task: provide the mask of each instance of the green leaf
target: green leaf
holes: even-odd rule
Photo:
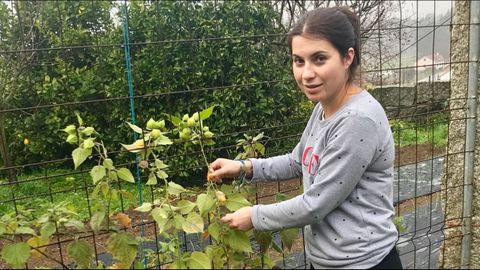
[[[154,141],[155,145],[155,146],[162,145],[170,145],[174,143],[167,137],[163,135],[161,135]]]
[[[283,251],[281,247],[274,241],[272,241],[272,246],[277,252],[282,253],[283,253]]]
[[[160,170],[164,169],[168,167],[169,166],[165,164],[162,160],[156,159],[155,160],[155,164],[156,168]]]
[[[159,208],[157,207],[152,210],[151,214],[155,221],[158,222],[162,221],[168,218],[168,214],[166,210],[163,208]]]
[[[398,216],[393,219],[394,226],[395,225],[397,229],[397,230],[400,234],[406,231],[405,227],[403,223],[403,218],[399,216]]]
[[[204,224],[202,217],[197,213],[195,212],[190,212],[187,216],[187,217],[183,223],[182,226],[183,231],[188,234],[193,233],[199,233],[203,232]]]
[[[40,237],[38,236],[34,236],[30,238],[25,242],[32,248],[31,252],[33,255],[42,256],[42,253],[40,252],[44,252],[46,248],[46,247],[49,243],[49,239],[44,240]]]
[[[154,172],[150,172],[147,183],[145,184],[148,185],[155,185],[159,182],[157,182],[157,177],[156,177]]]
[[[208,255],[202,252],[194,251],[191,255],[188,262],[188,267],[191,269],[210,269],[212,268],[211,261]]]
[[[180,210],[180,213],[185,215],[186,214],[190,213],[196,205],[192,202],[187,200],[181,200],[177,202],[177,206]]]
[[[113,160],[108,158],[106,159],[104,159],[102,164],[103,164],[104,167],[110,170],[114,169],[113,162]]]
[[[279,192],[277,192],[275,196],[277,202],[279,202],[284,201],[289,199],[289,197],[283,193]]]
[[[143,139],[139,139],[134,142],[134,143],[129,145],[123,144],[121,144],[124,148],[130,152],[135,153],[141,152],[145,150],[145,143]]]
[[[161,234],[169,230],[172,226],[172,219],[166,219],[162,221],[157,223],[159,229],[159,233]]]
[[[184,217],[180,214],[174,213],[173,216],[173,224],[176,229],[181,229],[183,224],[186,222]]]
[[[208,231],[209,235],[213,237],[214,239],[218,241],[220,240],[221,228],[222,225],[216,222],[212,223],[208,226]]]
[[[225,205],[229,211],[235,211],[245,206],[249,206],[252,204],[241,194],[237,193],[232,195],[227,198]]]
[[[145,266],[143,260],[138,260],[134,262],[133,270],[134,269],[145,269]]]
[[[262,253],[266,253],[272,242],[273,236],[272,238],[272,233],[268,231],[262,231],[254,230],[254,234],[256,242],[260,245],[260,250]]]
[[[112,170],[108,172],[108,175],[109,179],[113,181],[117,181],[118,180],[118,176],[116,172]]]
[[[201,216],[205,216],[213,207],[215,204],[215,200],[210,196],[206,194],[200,194],[197,198],[196,203],[197,207],[199,210]]]
[[[121,232],[123,233],[114,233],[108,238],[107,243],[107,250],[112,254],[113,258],[119,261],[120,268],[126,269],[130,268],[137,254],[138,243],[135,239],[134,236],[129,233]]]
[[[223,261],[223,257],[225,253],[222,247],[210,245],[206,247],[205,252],[213,263],[213,269],[223,269],[224,265]]]
[[[77,148],[72,152],[72,156],[74,163],[74,168],[77,169],[92,153],[92,149]]]
[[[131,183],[135,183],[134,177],[133,176],[129,169],[125,168],[122,168],[117,171],[117,173],[118,177],[123,180]]]
[[[168,178],[168,174],[164,171],[162,170],[158,170],[156,174],[158,177],[158,178],[162,179],[166,179]]]
[[[94,185],[99,181],[103,179],[106,175],[106,171],[105,167],[101,165],[96,165],[98,166],[94,166],[90,172],[91,178],[92,176],[93,183]]]
[[[264,136],[264,132],[262,132],[260,133],[253,138],[252,141],[256,142],[257,141],[263,138]]]
[[[107,183],[102,182],[98,184],[101,186],[101,191],[104,197],[106,198],[109,194],[112,189],[108,183]]]
[[[234,251],[243,252],[249,252],[249,253],[253,252],[250,240],[246,232],[244,232],[236,230],[230,230],[227,236],[227,240],[226,241],[229,245]]]
[[[143,132],[141,128],[135,125],[128,122],[126,122],[132,130],[139,134],[143,134]]]
[[[141,206],[134,209],[135,211],[144,212],[149,212],[152,208],[152,204],[147,202],[144,202]]]
[[[166,115],[168,120],[172,122],[175,126],[178,126],[182,121],[181,119],[173,115],[172,115],[165,113],[163,114]]]
[[[299,229],[297,228],[292,228],[288,229],[285,229],[280,232],[281,239],[284,246],[285,247],[289,249],[287,250],[291,250],[291,248],[294,242],[299,236]]]
[[[29,227],[25,227],[21,226],[23,227],[17,227],[15,231],[16,234],[23,234],[36,235],[35,231],[31,228]]]
[[[153,218],[157,223],[159,230],[160,235],[162,233],[170,228],[172,224],[171,219],[168,218],[168,214],[166,210],[162,208],[154,208],[151,213],[151,214]]]
[[[157,224],[160,231],[159,233],[163,233],[165,231],[169,229],[172,224],[168,218],[168,214],[167,211],[161,208],[156,208],[152,210],[151,214],[153,218]]]
[[[179,195],[183,192],[184,192],[188,191],[180,185],[173,182],[169,182],[168,185],[167,191],[169,194],[178,196]]]
[[[200,117],[203,121],[204,120],[208,118],[212,115],[214,107],[216,106],[214,105],[210,107],[201,111],[200,113]]]
[[[5,233],[7,228],[5,227],[7,227],[5,223],[4,225],[1,221],[0,223],[0,236],[1,236]]]
[[[259,152],[261,155],[265,155],[265,146],[260,143],[256,143],[255,146],[255,150]]]
[[[90,223],[90,227],[91,227],[93,231],[97,232],[100,231],[101,227],[106,215],[104,211],[98,211],[93,214],[89,223]]]
[[[233,269],[242,269],[246,268],[245,265],[245,254],[242,252],[237,252],[239,251],[235,252],[229,257],[229,263]]]
[[[77,120],[79,124],[79,126],[82,126],[83,125],[83,121],[82,118],[81,118],[79,113],[77,112],[75,112],[77,119]]]
[[[1,255],[4,261],[12,267],[18,269],[23,267],[21,266],[26,263],[30,256],[30,247],[27,243],[19,242],[21,243],[17,243],[6,245],[2,248]]]
[[[207,139],[204,141],[204,145],[211,146],[211,145],[215,145],[215,141],[212,139]]]
[[[88,242],[84,240],[76,240],[68,244],[67,249],[68,256],[74,260],[77,265],[77,267],[75,268],[82,269],[90,269],[91,267],[91,263],[93,259],[93,253],[94,253],[92,248]]]
[[[234,190],[234,189],[233,185],[223,184],[222,186],[221,184],[220,190],[227,196],[229,196],[235,193]]]
[[[78,220],[70,220],[64,223],[65,228],[66,227],[71,227],[77,229],[79,231],[84,231],[85,229],[84,223]]]
[[[56,229],[55,224],[54,222],[46,222],[41,228],[40,233],[40,237],[41,235],[42,240],[46,240],[49,239],[50,236],[55,233]]]

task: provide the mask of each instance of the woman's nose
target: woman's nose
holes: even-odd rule
[[[314,71],[312,69],[310,65],[306,64],[302,73],[302,79],[307,80],[313,79],[316,75]]]

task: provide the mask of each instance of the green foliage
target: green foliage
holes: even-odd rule
[[[83,240],[76,240],[72,242],[67,246],[67,252],[69,257],[73,259],[77,264],[77,267],[81,269],[91,269],[91,263],[93,259],[93,250],[91,246],[87,241]]]
[[[241,160],[249,158],[257,158],[257,155],[261,155],[261,156],[265,155],[265,145],[260,141],[265,137],[263,132],[255,136],[250,136],[246,134],[244,134],[244,138],[237,140],[237,150],[241,148],[241,152],[236,156],[236,159],[241,159]]]
[[[396,227],[397,230],[399,234],[400,234],[404,233],[406,229],[404,224],[403,222],[403,218],[398,216],[394,218],[393,222]]]
[[[218,104],[210,127],[223,135],[243,130],[269,127],[284,124],[290,119],[307,118],[309,111],[301,106],[302,95],[291,82],[259,83],[265,81],[291,79],[290,69],[284,67],[289,63],[286,46],[278,46],[284,41],[278,36],[259,36],[263,34],[273,35],[283,33],[276,23],[278,14],[269,2],[226,1],[222,2],[163,1],[150,4],[135,1],[129,4],[130,41],[141,45],[133,47],[135,94],[151,96],[136,100],[136,107],[141,109],[137,123],[167,110],[176,116],[183,112],[196,112],[210,104]],[[117,18],[123,19],[123,3],[104,1],[82,2],[56,1],[19,1],[18,15],[24,20],[22,28],[15,12],[0,4],[5,16],[0,16],[1,34],[5,38],[0,47],[5,50],[15,50],[30,46],[37,48],[55,48],[69,46],[88,45],[81,49],[41,51],[25,55],[26,59],[13,55],[0,55],[0,75],[0,81],[9,97],[0,108],[15,108],[122,97],[127,96],[123,49],[115,47],[111,49],[87,47],[94,44],[117,44],[122,42],[122,25],[115,22],[111,10],[118,10]],[[74,121],[73,110],[81,112],[83,119],[108,137],[102,139],[109,148],[129,135],[122,127],[130,117],[129,103],[122,100],[81,105],[65,106],[42,110],[19,112],[6,116],[6,128],[14,165],[65,158],[71,150],[62,143],[62,128]],[[189,156],[181,144],[171,148],[167,154],[175,153],[179,157],[168,162],[174,171],[179,171],[174,180],[189,181],[192,186],[203,174],[200,161]],[[271,132],[272,138],[299,133],[304,125],[288,126]],[[296,140],[283,140],[272,144],[270,149],[274,152],[292,150]],[[168,42],[158,45],[158,40],[199,39],[195,42]],[[217,139],[218,146],[230,145],[232,139],[228,136]],[[79,150],[74,162],[79,165],[88,150]],[[118,162],[127,162],[129,155],[118,154]],[[230,154],[226,148],[216,155],[226,156]],[[81,134],[71,134],[71,141],[75,142]],[[226,37],[222,41],[206,39],[212,37]],[[83,148],[90,149],[91,143],[88,139]],[[201,91],[187,91],[202,88],[216,89]],[[33,33],[31,37],[22,36],[22,32]],[[231,38],[242,36],[256,35],[250,38]],[[29,141],[28,145],[22,143],[26,137]],[[153,176],[150,183],[155,184]]]
[[[131,144],[122,144],[123,148],[139,157],[140,174],[160,180],[164,183],[156,183],[160,197],[152,202],[145,202],[134,210],[150,214],[157,224],[159,233],[164,237],[158,256],[164,261],[172,261],[169,267],[180,268],[203,268],[207,269],[212,267],[241,268],[251,265],[244,259],[253,253],[251,241],[252,231],[244,232],[231,229],[219,219],[227,213],[251,205],[247,195],[248,191],[245,187],[237,185],[222,185],[220,189],[214,182],[208,181],[204,193],[195,193],[179,184],[168,180],[168,165],[158,157],[176,144],[184,144],[185,150],[199,149],[207,169],[209,165],[205,152],[205,147],[215,144],[215,135],[204,122],[212,116],[215,105],[191,115],[186,114],[181,118],[171,116],[173,129],[166,127],[163,120],[150,119],[145,129],[129,123],[130,128],[140,137]],[[98,139],[99,134],[77,114],[78,125],[69,125],[64,129],[66,142],[74,146],[72,157],[80,150],[92,150],[79,159],[74,159],[74,168],[89,166],[84,162],[90,159],[97,163],[88,170],[93,189],[89,197],[92,211],[88,224],[91,230],[98,233],[103,231],[108,233],[107,250],[115,260],[113,268],[130,268],[136,259],[139,242],[130,232],[120,232],[119,226],[131,228],[131,219],[126,213],[112,213],[112,203],[119,200],[119,194],[126,197],[129,192],[124,189],[117,189],[115,184],[122,180],[129,183],[134,183],[134,177],[128,168],[116,166],[102,140]],[[25,216],[4,215],[0,220],[0,235],[12,239],[16,235],[33,235],[24,243],[15,243],[2,248],[2,257],[10,266],[17,267],[27,261],[31,253],[41,256],[55,233],[73,237],[76,233],[85,231],[85,226],[72,206],[65,202],[44,205],[45,212],[35,219],[27,218],[31,212],[27,211]],[[87,268],[92,267],[93,250],[89,243],[76,237],[74,241],[68,244],[67,249],[68,256],[75,262],[78,267]],[[212,237],[212,244],[203,251],[186,252],[181,249],[180,231],[189,234],[202,234],[203,238]],[[280,250],[272,240],[271,232],[263,233],[261,239],[258,232],[254,232],[261,245],[262,254],[270,247]],[[247,148],[251,139],[258,141],[264,134],[260,134],[253,138],[246,136],[248,140],[239,145],[245,154],[257,156],[259,151],[264,151],[264,147]],[[298,231],[285,230],[280,233],[285,246],[290,247],[298,235]],[[197,196],[192,200],[182,199],[182,195]],[[268,256],[265,265],[274,265]],[[76,136],[75,140],[70,139],[72,135]]]
[[[446,116],[440,114],[429,118],[424,123],[399,120],[390,120],[393,133],[394,141],[397,146],[402,146],[426,144],[432,144],[438,147],[443,147],[447,145],[448,135],[448,125],[449,121]]]
[[[113,258],[118,262],[114,263],[121,269],[128,269],[132,264],[137,254],[138,241],[129,233],[125,233],[115,233],[111,234],[107,241],[107,250],[112,254]]]
[[[289,229],[286,229],[281,231],[280,234],[282,240],[283,246],[290,250],[291,250],[292,247],[294,242],[298,237],[299,236],[299,232],[298,228],[293,228]]]
[[[21,243],[17,243],[6,245],[2,248],[1,255],[4,260],[15,269],[19,269],[23,267],[21,266],[26,263],[26,262],[30,256],[30,248],[28,244],[19,242]]]
[[[188,262],[188,267],[191,269],[211,269],[211,261],[208,255],[202,252],[194,251],[191,255]]]

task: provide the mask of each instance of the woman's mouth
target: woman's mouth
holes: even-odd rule
[[[304,85],[305,89],[308,93],[314,93],[318,91],[319,89],[323,84],[313,84],[315,85],[311,84],[313,85]]]

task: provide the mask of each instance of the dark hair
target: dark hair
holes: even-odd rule
[[[346,7],[332,7],[328,8],[317,8],[305,14],[294,26],[289,33],[287,40],[290,51],[292,53],[292,37],[301,35],[308,36],[315,38],[322,38],[328,40],[337,50],[341,56],[345,56],[347,53],[349,48],[353,48],[355,53],[353,61],[349,68],[349,75],[348,82],[352,81],[360,64],[360,53],[359,20],[357,16]]]

